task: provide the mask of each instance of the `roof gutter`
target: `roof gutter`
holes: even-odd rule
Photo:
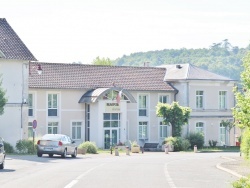
[[[173,86],[173,84],[169,82],[167,82],[174,90],[174,101],[176,101],[176,95],[178,94],[179,90]]]

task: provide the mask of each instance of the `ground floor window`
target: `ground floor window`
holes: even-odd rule
[[[167,130],[168,126],[169,125],[164,125],[164,124],[161,120],[159,129],[160,133],[160,138],[164,138],[168,137],[168,128]]]
[[[49,122],[48,125],[48,134],[58,134],[58,122]]]
[[[82,122],[72,122],[72,137],[71,135],[72,139],[77,140],[77,139],[81,139],[82,135],[81,137],[82,133]]]
[[[226,145],[226,126],[221,123],[220,124],[220,144],[222,145]]]
[[[32,138],[33,136],[33,123],[32,122],[28,122],[28,138]]]
[[[204,134],[204,123],[202,122],[197,122],[196,125],[195,131],[196,133],[200,133]]]
[[[144,122],[139,122],[139,139],[148,139],[148,122],[146,122],[142,121]]]

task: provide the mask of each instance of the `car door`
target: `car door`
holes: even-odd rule
[[[67,138],[69,142],[70,153],[73,153],[74,151],[74,143],[73,143],[71,138],[67,136]]]

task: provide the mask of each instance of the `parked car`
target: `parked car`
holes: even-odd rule
[[[62,158],[64,158],[68,155],[71,155],[74,159],[77,155],[77,146],[75,145],[75,141],[72,141],[72,140],[69,136],[61,134],[45,134],[37,143],[37,155],[38,157],[42,157],[43,154],[47,154],[50,156],[48,157],[53,157],[54,153],[56,155],[61,155]]]
[[[0,136],[0,169],[4,169],[5,159],[6,156],[4,148],[4,141]]]

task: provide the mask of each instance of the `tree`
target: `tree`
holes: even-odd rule
[[[93,60],[92,64],[95,65],[105,65],[112,66],[113,65],[112,61],[108,58],[101,58],[98,56],[99,57],[95,57],[97,58]]]
[[[160,103],[157,104],[157,109],[156,113],[158,117],[163,117],[163,122],[168,125],[171,125],[172,127],[172,136],[175,137],[180,137],[181,135],[182,126],[187,123],[190,116],[191,110],[189,107],[183,107],[178,104],[178,102],[172,102],[172,104],[168,104]]]
[[[6,91],[1,87],[2,85],[1,74],[0,76],[0,114],[1,116],[4,112],[4,107],[7,101],[7,98],[5,96]]]

